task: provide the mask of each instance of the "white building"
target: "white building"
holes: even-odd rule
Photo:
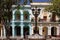
[[[37,10],[37,13],[40,13],[38,17],[37,16],[38,21],[37,19],[38,25],[37,26],[39,29],[39,34],[44,36],[48,35],[49,36],[56,36],[54,35],[59,36],[59,27],[60,27],[58,22],[55,22],[51,21],[52,17],[52,13],[45,11],[45,9],[48,5],[49,6],[53,4],[47,2],[41,3],[33,2],[35,3],[31,3],[32,14],[33,12],[34,14]],[[59,20],[57,16],[55,16],[55,20],[58,21]],[[35,20],[35,17],[33,16],[30,17],[34,20]],[[35,26],[33,22],[32,26],[34,29]],[[53,17],[53,19],[54,19],[54,18]]]

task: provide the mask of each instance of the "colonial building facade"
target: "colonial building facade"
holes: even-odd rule
[[[40,35],[45,36],[47,35],[47,36],[59,36],[60,33],[59,33],[59,30],[60,30],[60,25],[58,21],[60,19],[57,16],[55,16],[55,20],[56,20],[56,22],[52,22],[51,19],[52,18],[52,13],[45,11],[44,10],[46,6],[48,6],[51,5],[51,3],[48,3],[46,2],[46,3],[36,3],[36,2],[31,3],[31,5],[20,5],[20,9],[15,8],[15,5],[12,6],[12,8],[13,10],[12,10],[12,20],[11,20],[11,25],[10,25],[10,34],[13,37],[19,36],[19,37],[24,37],[24,35],[33,35],[34,34],[34,27],[35,27],[35,18],[34,16],[33,13],[35,13],[35,11],[37,11],[36,13],[39,13],[38,17],[37,17],[37,27],[38,27],[38,32]],[[3,27],[3,29],[0,30],[3,30],[3,32],[1,31],[1,37],[3,37],[3,36],[6,37],[7,34],[6,34],[6,31],[5,28]],[[14,8],[15,8],[15,9]]]
[[[24,36],[26,32],[28,32],[27,35],[31,35],[31,22],[30,24],[31,20],[31,16],[32,12],[30,8],[31,7],[27,5],[22,8],[24,9],[20,9],[18,10],[16,9],[11,12],[13,12],[12,17],[12,29],[13,27],[12,31],[12,35],[15,36],[22,36],[23,38],[23,34]]]
[[[57,16],[55,16],[55,19],[54,19],[54,17],[52,16],[52,13],[45,11],[45,8],[50,5],[52,5],[51,3],[47,3],[46,1],[45,3],[36,3],[35,1],[34,3],[31,3],[31,10],[32,10],[32,15],[33,15],[33,13],[35,13],[36,12],[36,13],[39,13],[39,15],[38,14],[37,21],[38,23],[37,23],[38,30],[40,35],[42,35],[42,36],[52,36],[53,37],[53,36],[59,36],[59,27],[60,27],[59,22],[58,22],[59,18]],[[31,21],[32,24],[33,30],[34,31],[34,27],[36,26],[34,24],[35,21]],[[34,16],[32,16],[31,20],[35,20],[35,17]],[[52,22],[52,18],[54,19]],[[54,20],[57,20],[54,22]],[[36,11],[37,11],[37,12]]]

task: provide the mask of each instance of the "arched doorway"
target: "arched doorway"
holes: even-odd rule
[[[43,27],[43,28],[42,32],[43,36],[47,36],[48,34],[48,28],[47,27]]]
[[[19,26],[15,26],[15,34],[16,36],[20,36],[21,34],[21,27]]]
[[[26,36],[24,35],[29,35],[29,26],[24,26],[23,31],[23,35]]]
[[[56,27],[52,27],[51,30],[51,34],[52,36],[56,36],[57,34],[57,28]]]
[[[39,28],[38,26],[36,31],[36,27],[35,26],[33,30],[34,34],[38,33],[39,35]]]

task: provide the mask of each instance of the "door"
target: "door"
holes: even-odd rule
[[[20,36],[21,34],[21,27],[19,26],[15,26],[15,32],[16,36]]]
[[[26,36],[24,35],[29,35],[29,26],[24,26],[23,31],[23,35]]]
[[[43,27],[43,31],[42,29],[43,33],[43,36],[47,36],[48,34],[48,28],[47,27]]]
[[[57,34],[57,28],[56,27],[52,27],[51,30],[51,34],[52,36],[56,36]]]

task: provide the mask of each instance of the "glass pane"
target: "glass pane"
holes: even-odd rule
[[[24,20],[29,20],[29,12],[28,11],[24,11]]]
[[[20,20],[20,11],[18,9],[15,13],[15,20]]]

